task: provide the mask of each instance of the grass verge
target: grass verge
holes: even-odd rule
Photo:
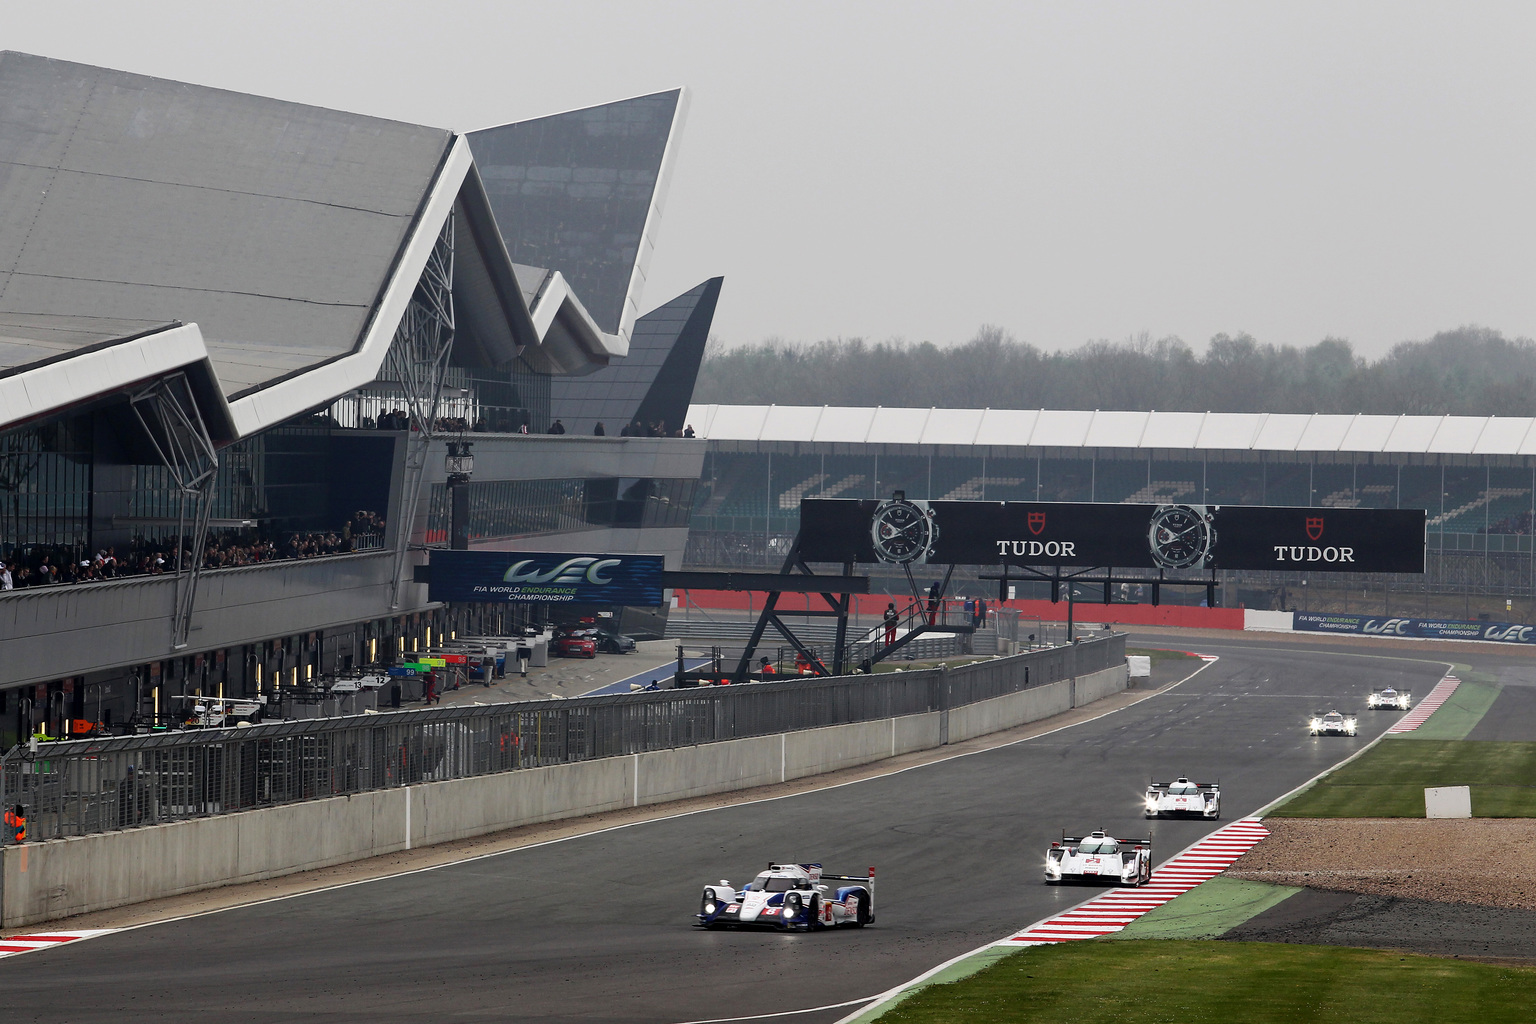
[[[1139,940],[1118,942],[1085,941],[1025,949],[1004,958],[961,982],[924,987],[880,1016],[881,1024],[931,1024],[1045,1021],[1055,1024],[1112,1021],[1116,1024],[1316,1022],[1403,1024],[1408,1021],[1469,1022],[1525,1021],[1529,1018],[1530,993],[1536,989],[1536,968],[1504,966],[1353,948],[1211,941]]]
[[[1418,729],[1408,733],[1400,734],[1402,738],[1422,740],[1460,740],[1466,737],[1490,709],[1502,690],[1499,684],[1463,680],[1451,696]]]
[[[1472,812],[1475,817],[1536,817],[1536,742],[1491,742],[1391,737],[1270,812],[1268,816],[1312,818],[1357,817],[1424,817],[1424,788],[1467,785],[1471,788]]]
[[[1299,892],[1299,888],[1216,876],[1132,921],[1122,930],[1104,937],[1111,940],[1154,939],[1192,939],[1215,938]]]

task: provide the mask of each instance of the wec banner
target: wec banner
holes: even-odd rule
[[[801,554],[809,561],[1113,567],[1188,570],[1218,569],[1420,573],[1424,571],[1426,514],[1421,510],[1200,505],[952,501],[923,501],[894,497],[888,500],[808,499],[801,501]]]
[[[658,555],[574,555],[569,553],[433,550],[430,555],[429,601],[458,602],[565,603],[640,606],[660,606],[663,602],[663,558]]]
[[[1528,644],[1536,643],[1536,625],[1474,621],[1403,618],[1349,614],[1330,614],[1298,612],[1294,614],[1293,630],[1406,637],[1432,639],[1478,640]]]

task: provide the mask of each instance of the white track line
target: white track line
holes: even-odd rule
[[[1387,734],[1400,734],[1415,731],[1451,696],[1460,684],[1460,680],[1456,676],[1447,675],[1434,688],[1415,708],[1387,730]]]

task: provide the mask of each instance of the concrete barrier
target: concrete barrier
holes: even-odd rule
[[[949,710],[418,785],[127,830],[0,848],[0,927],[13,928],[172,895],[284,875],[545,821],[765,785],[873,762],[897,754],[938,747],[1044,718],[1126,689],[1126,667],[1122,665]]]

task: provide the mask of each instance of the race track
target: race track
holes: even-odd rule
[[[467,1020],[675,1022],[744,1017],[825,1006],[876,994],[943,961],[1079,902],[1097,890],[1043,885],[1043,851],[1060,832],[1102,827],[1124,838],[1155,832],[1155,860],[1162,861],[1217,826],[1199,821],[1145,822],[1139,809],[1148,776],[1220,778],[1225,821],[1251,812],[1358,749],[1398,719],[1398,712],[1364,712],[1365,692],[1390,682],[1424,695],[1444,673],[1444,664],[1410,651],[1356,656],[1238,636],[1193,644],[1222,658],[1182,686],[1113,714],[1043,737],[835,789],[651,822],[436,869],[115,934],[0,962],[8,1021],[416,1021]],[[821,860],[831,872],[857,874],[878,865],[876,926],[809,935],[705,931],[690,925],[702,883],[727,878],[738,885],[771,859]],[[1334,706],[1360,712],[1360,737],[1311,739],[1303,726],[1310,712]],[[824,1024],[850,1013],[845,1007],[779,1019]]]

